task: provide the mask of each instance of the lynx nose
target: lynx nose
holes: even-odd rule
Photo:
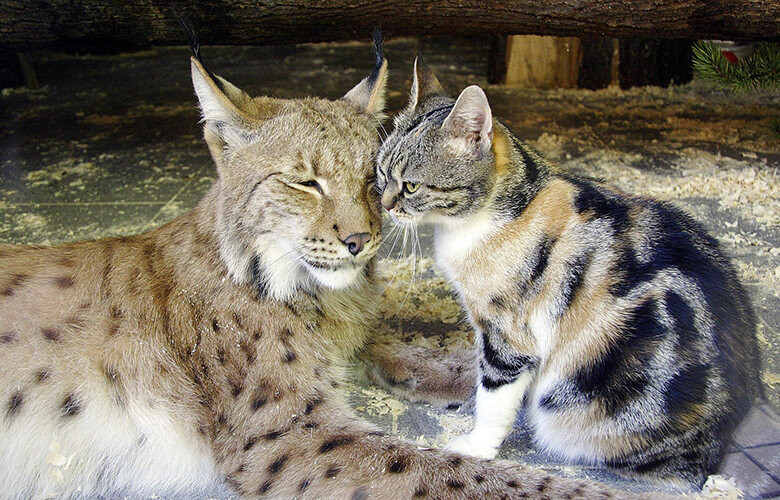
[[[358,233],[352,234],[346,237],[343,241],[346,245],[348,250],[352,255],[356,255],[363,249],[364,245],[370,241],[371,237],[369,233],[364,232],[362,233]]]

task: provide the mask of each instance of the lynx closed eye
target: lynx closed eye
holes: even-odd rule
[[[297,184],[301,186],[315,188],[317,191],[322,192],[322,189],[319,183],[315,180],[309,180],[305,181],[299,182]]]

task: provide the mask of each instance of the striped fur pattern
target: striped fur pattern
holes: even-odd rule
[[[718,465],[731,432],[757,392],[758,362],[754,316],[747,296],[717,242],[689,217],[668,203],[627,195],[555,169],[492,117],[485,93],[477,86],[466,88],[456,102],[447,97],[431,71],[416,63],[411,103],[378,153],[378,176],[383,205],[399,223],[434,223],[436,261],[455,286],[475,330],[481,355],[474,431],[451,442],[451,449],[492,458],[514,422],[516,409],[523,405],[537,442],[547,450],[572,461],[611,465],[627,473],[644,473],[680,482],[701,483]]]
[[[543,471],[505,462],[486,462],[438,450],[421,450],[415,445],[387,435],[355,416],[338,391],[347,360],[360,353],[372,327],[376,295],[371,271],[380,233],[378,198],[373,185],[373,154],[378,146],[377,114],[381,113],[387,63],[380,57],[377,70],[340,100],[251,98],[222,78],[210,76],[196,57],[192,61],[192,78],[203,112],[205,134],[220,177],[194,210],[157,229],[140,235],[46,247],[2,246],[0,254],[0,498],[199,496],[203,490],[225,482],[241,497],[386,499],[415,497],[502,498],[557,496],[626,496],[590,481],[553,477]],[[377,370],[405,371],[398,354],[390,366],[376,357]],[[349,249],[348,238],[362,232],[362,250]],[[429,388],[418,363],[414,371]],[[364,356],[384,352],[375,345]]]

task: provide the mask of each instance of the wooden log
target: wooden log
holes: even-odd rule
[[[335,0],[291,0],[268,2],[253,0],[177,0],[173,3],[154,0],[41,0],[33,2],[22,0],[0,0],[0,48],[19,50],[42,47],[65,48],[91,48],[97,46],[121,48],[134,48],[152,45],[181,45],[182,41],[173,7],[190,17],[197,28],[204,44],[276,44],[354,39],[365,39],[376,24],[383,27],[387,35],[482,34],[535,34],[565,36],[633,36],[674,38],[777,39],[780,32],[780,2],[760,0],[734,0],[727,2],[710,2],[702,0],[636,0],[629,2],[614,0],[438,0],[353,0],[347,3]]]
[[[507,71],[507,55],[508,37],[501,35],[494,35],[491,38],[488,60],[488,72],[487,79],[489,84],[504,84]]]
[[[28,54],[19,52],[21,53],[17,53],[17,61],[26,87],[31,90],[37,90],[40,86],[33,65],[32,59]]]
[[[600,38],[592,37],[581,39],[581,46],[582,58],[577,83],[577,87],[594,90],[601,89],[608,87],[613,79],[613,63],[616,53],[616,39],[605,37]]]
[[[576,87],[581,56],[579,39],[570,37],[546,37],[531,35],[510,37],[506,55],[507,61],[507,68],[504,83],[511,85],[518,85],[545,89],[556,88],[572,88]]]
[[[688,40],[668,40],[633,38],[619,40],[619,77],[620,87],[625,89],[636,86],[660,86],[665,87],[671,84],[681,84],[690,81],[692,77],[692,43]]]

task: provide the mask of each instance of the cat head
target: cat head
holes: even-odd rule
[[[477,212],[485,203],[494,181],[494,156],[491,151],[493,135],[493,123],[491,110],[484,92],[477,86],[467,87],[455,101],[447,96],[433,73],[419,58],[415,62],[414,75],[409,104],[395,119],[395,128],[383,144],[377,156],[377,181],[382,194],[381,203],[397,221],[410,223],[427,222],[447,223],[464,219]]]
[[[218,177],[210,197],[217,206],[220,251],[232,276],[239,282],[262,279],[264,287],[280,299],[289,296],[303,281],[333,288],[347,288],[364,277],[367,265],[378,249],[381,229],[378,194],[375,187],[374,156],[379,143],[378,131],[384,105],[387,64],[377,44],[377,63],[372,73],[338,100],[253,97],[204,68],[196,44],[191,61],[192,80],[201,108],[205,139],[217,168]]]

